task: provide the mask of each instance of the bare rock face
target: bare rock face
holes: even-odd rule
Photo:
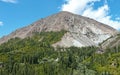
[[[102,49],[111,48],[116,47],[117,49],[120,44],[120,33],[117,34],[107,39],[105,40],[107,41],[102,42],[100,45]]]
[[[78,15],[70,13],[70,12],[63,11],[48,17],[40,20],[26,27],[19,29],[8,35],[0,39],[0,44],[1,44],[8,41],[9,39],[17,37],[22,38],[22,39],[28,37],[28,36],[32,36],[33,32],[39,32],[43,31],[47,32],[52,31],[58,31],[65,30],[68,32],[63,36],[64,37],[60,39],[62,40],[52,45],[55,47],[58,46],[67,47],[74,46],[78,47],[89,46],[94,46],[92,45],[96,46],[100,43],[102,42],[116,33],[117,31],[113,28],[104,24],[98,22],[92,19]]]

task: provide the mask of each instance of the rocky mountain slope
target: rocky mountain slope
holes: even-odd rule
[[[58,31],[65,30],[68,32],[60,39],[62,40],[52,45],[56,47],[57,46],[67,47],[74,46],[78,47],[89,46],[97,46],[97,45],[105,40],[110,37],[117,33],[117,31],[113,28],[109,26],[98,22],[92,19],[78,15],[70,13],[70,12],[63,11],[61,12],[60,12],[51,16],[49,16],[34,23],[30,25],[19,29],[6,36],[4,36],[4,37],[0,39],[0,44],[1,44],[8,41],[9,39],[13,38],[18,37],[22,39],[33,35],[34,32],[43,32],[56,31],[54,32]]]
[[[120,44],[120,33],[117,34],[109,38],[102,42],[100,46],[102,47],[100,48],[104,48],[103,49],[116,47],[117,48]]]

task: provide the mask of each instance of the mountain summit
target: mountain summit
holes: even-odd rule
[[[7,42],[9,39],[13,38],[18,37],[22,39],[33,35],[34,32],[46,32],[53,31],[57,32],[58,31],[65,30],[67,31],[63,37],[60,39],[62,40],[52,45],[55,47],[58,46],[65,47],[76,46],[76,47],[93,46],[97,46],[97,45],[113,35],[118,31],[113,28],[107,25],[101,23],[89,18],[74,14],[69,12],[63,11],[61,12],[60,12],[51,16],[49,16],[34,23],[30,25],[19,29],[6,36],[4,36],[4,37],[0,39],[0,44]]]

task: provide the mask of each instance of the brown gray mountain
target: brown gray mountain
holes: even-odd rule
[[[117,47],[120,45],[120,33],[117,34],[107,39],[100,44],[101,48],[104,49],[108,48]]]
[[[78,15],[70,13],[70,12],[63,11],[48,17],[40,20],[30,25],[17,30],[6,36],[0,39],[0,44],[1,44],[8,41],[9,39],[17,37],[22,38],[22,39],[32,35],[34,31],[35,32],[39,32],[44,31],[46,32],[51,31],[57,31],[64,30],[69,31],[60,39],[62,40],[52,45],[55,46],[59,46],[66,47],[75,46],[79,47],[86,46],[90,46],[94,45],[97,46],[97,45],[113,35],[117,32],[115,29],[109,26],[98,22],[92,19]]]

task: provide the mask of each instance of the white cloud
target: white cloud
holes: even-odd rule
[[[62,5],[62,9],[63,11],[67,11],[72,12],[77,14],[82,13],[82,11],[86,9],[87,8],[87,4],[90,3],[92,3],[100,0],[65,0],[66,2],[66,3]]]
[[[17,3],[17,0],[0,0],[1,1],[9,3]]]
[[[104,5],[99,7],[96,9],[94,9],[94,3],[101,1],[102,0],[66,0],[66,3],[62,5],[61,10],[64,11],[68,11],[73,13],[82,15],[88,17],[92,18],[98,21],[111,26],[112,27],[114,27],[116,29],[120,29],[120,20],[117,19],[120,19],[118,16],[115,20],[112,20],[111,14],[110,16],[109,14],[110,8],[107,3],[107,0],[105,0],[105,1]]]
[[[3,22],[1,20],[0,22],[0,26],[3,26]]]

